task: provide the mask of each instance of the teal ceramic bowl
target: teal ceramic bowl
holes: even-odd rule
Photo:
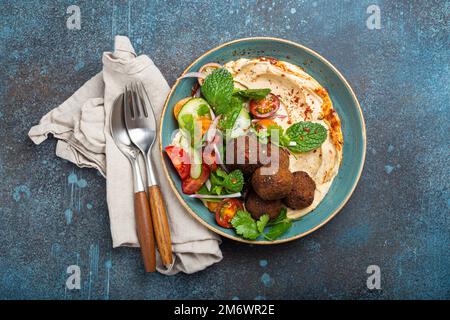
[[[163,159],[164,170],[175,194],[191,215],[201,223],[213,231],[225,237],[242,242],[258,244],[272,244],[290,241],[309,234],[324,225],[336,215],[349,199],[356,186],[361,174],[364,162],[366,149],[366,139],[364,119],[357,99],[349,84],[338,70],[329,62],[317,53],[303,46],[290,41],[274,38],[245,38],[226,43],[206,52],[192,63],[183,73],[198,71],[201,66],[210,62],[224,63],[244,57],[251,58],[262,56],[267,56],[286,61],[302,67],[323,86],[327,88],[335,109],[338,113],[341,120],[344,139],[343,159],[338,175],[334,180],[329,192],[316,209],[294,223],[291,229],[276,241],[268,241],[261,237],[253,241],[248,241],[237,235],[233,229],[226,229],[217,225],[214,215],[197,199],[189,198],[182,193],[180,179],[163,149],[171,143],[171,134],[178,126],[173,114],[173,109],[176,103],[183,98],[190,95],[196,79],[184,79],[175,83],[168,96],[162,114],[160,130],[160,148]]]

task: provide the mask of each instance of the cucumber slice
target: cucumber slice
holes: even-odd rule
[[[191,178],[195,179],[199,178],[202,172],[201,150],[195,150],[194,148],[190,148],[191,161],[190,174]]]
[[[188,122],[201,118],[207,118],[211,119],[211,109],[206,100],[200,98],[193,98],[186,103],[181,109],[178,115],[178,122],[181,129],[185,129],[190,127],[192,125]]]
[[[245,135],[247,133],[245,132],[251,125],[251,120],[250,116],[248,112],[245,108],[242,108],[236,120],[232,129],[231,128],[230,137],[233,138],[237,138],[237,137]]]

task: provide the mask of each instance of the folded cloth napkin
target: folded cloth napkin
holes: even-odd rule
[[[37,125],[30,129],[29,136],[34,143],[39,144],[47,139],[49,133],[59,140],[55,151],[58,156],[74,163],[80,167],[97,168],[106,179],[106,190],[113,247],[126,246],[139,247],[135,225],[132,174],[129,162],[116,146],[111,136],[109,126],[109,115],[114,101],[121,94],[126,83],[137,80],[142,81],[148,92],[154,109],[155,117],[159,121],[163,105],[169,90],[168,85],[161,73],[148,56],[142,55],[137,57],[129,39],[123,36],[116,36],[114,53],[107,52],[103,54],[103,70],[88,81],[61,105],[44,116]],[[219,247],[220,238],[193,219],[175,197],[163,172],[157,140],[152,151],[152,157],[156,170],[157,177],[164,197],[165,197],[173,247],[173,265],[164,267],[157,256],[157,271],[170,275],[178,272],[193,273],[220,261],[223,257]]]

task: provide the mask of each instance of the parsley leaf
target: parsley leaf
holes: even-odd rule
[[[264,228],[266,222],[264,222],[267,218],[263,216],[258,220],[259,224],[252,218],[249,212],[239,210],[231,221],[232,226],[235,228],[237,234],[241,235],[243,238],[253,240],[260,236],[261,232],[259,230]]]
[[[235,228],[236,233],[246,239],[253,240],[257,239],[261,234],[268,240],[272,241],[279,237],[289,230],[293,224],[292,220],[287,217],[287,209],[283,207],[278,217],[273,221],[269,223],[269,215],[267,214],[262,215],[258,220],[253,219],[250,213],[246,211],[238,211],[235,216],[231,221],[232,226]],[[271,226],[267,233],[263,233],[266,226]]]
[[[257,228],[260,233],[262,233],[263,232],[265,227],[269,221],[270,218],[268,214],[263,214],[258,221],[256,221]]]
[[[284,234],[292,225],[292,220],[287,217],[287,208],[283,207],[280,212],[280,213],[276,219],[268,223],[267,225],[271,227],[268,232],[264,234],[265,238],[272,241]]]
[[[325,127],[320,124],[311,122],[298,122],[289,127],[286,131],[286,136],[290,141],[287,146],[290,151],[295,152],[307,152],[316,149],[321,146],[326,139],[327,135],[327,131]]]
[[[290,220],[286,221],[286,220],[273,226],[264,235],[265,238],[272,241],[279,237],[289,230],[289,229],[292,225],[292,221]]]
[[[213,108],[216,114],[224,114],[226,111],[231,100],[232,95],[234,90],[233,78],[230,72],[224,68],[220,68],[214,70],[211,74],[206,77],[201,87],[201,91],[203,95],[207,101]]]
[[[268,226],[270,226],[275,225],[284,221],[287,219],[287,209],[284,207],[282,207],[280,211],[280,213],[274,220],[269,223],[268,222]]]
[[[240,96],[240,97],[258,101],[264,99],[271,91],[271,89],[248,89],[246,90],[240,90],[236,91],[235,89],[234,95]]]

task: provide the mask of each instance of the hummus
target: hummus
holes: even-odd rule
[[[302,121],[309,121],[319,123],[327,129],[327,139],[318,149],[305,153],[290,154],[289,168],[291,172],[305,171],[312,177],[316,184],[315,194],[313,203],[307,208],[296,210],[288,209],[288,217],[295,219],[300,218],[317,207],[327,193],[334,179],[338,172],[342,157],[343,139],[339,117],[333,108],[331,100],[326,90],[313,78],[298,66],[271,58],[261,58],[252,59],[241,59],[229,62],[224,66],[233,76],[237,87],[252,89],[265,88],[270,88],[272,93],[280,98],[280,108],[276,113],[287,116],[283,118],[273,118],[284,129],[295,123]]]

